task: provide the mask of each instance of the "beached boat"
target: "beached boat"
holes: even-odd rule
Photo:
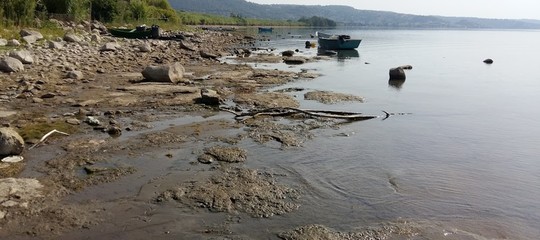
[[[157,38],[159,38],[159,27],[155,26],[150,27],[152,28],[148,28],[145,26],[139,26],[138,28],[132,29],[116,28],[112,28],[108,29],[109,33],[115,37],[127,38],[136,39]]]
[[[316,35],[318,38],[318,44],[319,48],[331,50],[346,50],[355,49],[358,47],[362,40],[360,39],[353,39],[348,35],[334,35],[317,32]]]
[[[258,27],[258,31],[261,33],[266,32],[272,32],[273,30],[273,28],[271,27]]]

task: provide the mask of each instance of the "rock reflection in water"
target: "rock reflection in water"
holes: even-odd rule
[[[388,85],[391,87],[396,89],[397,90],[401,90],[401,87],[402,89],[404,82],[405,84],[405,80],[398,80],[392,79],[388,81]]]

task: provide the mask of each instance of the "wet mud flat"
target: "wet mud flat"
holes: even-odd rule
[[[290,93],[267,90],[286,82],[316,77],[315,73],[255,69],[246,65],[225,64],[214,58],[185,47],[180,42],[150,41],[155,50],[144,54],[132,49],[138,42],[120,42],[126,47],[115,52],[99,53],[97,44],[73,45],[74,50],[60,53],[37,46],[33,49],[39,59],[46,60],[59,54],[65,61],[52,66],[49,61],[40,61],[23,72],[1,76],[2,91],[2,123],[21,132],[28,146],[37,146],[24,151],[24,162],[2,165],[0,238],[9,239],[325,239],[402,239],[416,236],[426,228],[407,221],[389,222],[356,229],[334,229],[310,219],[291,221],[305,202],[304,190],[310,186],[299,177],[286,171],[270,162],[260,163],[264,153],[302,150],[302,144],[317,137],[313,130],[338,128],[345,120],[329,120],[299,113],[287,116],[256,116],[238,121],[233,113],[273,108],[298,108],[301,104]],[[209,32],[191,35],[191,46],[223,55],[233,55],[239,50],[227,47],[246,41],[245,36]],[[180,84],[143,82],[140,71],[146,64],[180,62],[185,67],[187,80]],[[201,88],[216,90],[227,110],[200,104]],[[362,101],[360,97],[323,92],[312,98],[327,104],[342,101]],[[42,143],[38,139],[52,129],[68,132],[69,136],[53,135]],[[74,80],[63,76],[73,69],[81,69],[86,78]],[[77,58],[88,49],[94,56]],[[275,59],[279,56],[256,56],[257,61],[265,57]],[[221,39],[229,44],[224,45],[214,39]],[[102,57],[108,60],[94,62]]]

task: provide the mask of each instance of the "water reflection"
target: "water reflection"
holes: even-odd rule
[[[338,60],[341,60],[353,58],[358,58],[359,56],[359,52],[356,50],[331,50],[323,49],[319,48],[317,51],[317,55],[322,56],[337,56]]]
[[[405,79],[401,80],[390,79],[388,82],[388,85],[393,88],[397,90],[401,90],[402,87],[405,81]]]

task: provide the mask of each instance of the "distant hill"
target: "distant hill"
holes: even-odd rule
[[[250,18],[288,20],[297,20],[303,17],[319,16],[331,19],[344,25],[349,25],[371,27],[406,28],[490,28],[513,29],[540,29],[540,21],[534,20],[483,19],[479,18],[452,17],[432,16],[424,16],[382,11],[360,10],[347,6],[332,5],[330,6],[314,6],[281,4],[265,5],[248,2],[244,0],[169,0],[172,7],[178,10],[193,12],[197,12],[228,16],[232,14]]]

